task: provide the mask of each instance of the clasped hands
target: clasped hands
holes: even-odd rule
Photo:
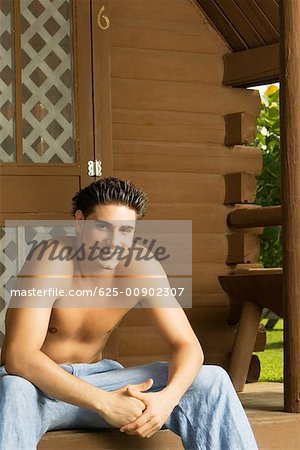
[[[110,406],[109,423],[119,428],[121,432],[124,432],[129,435],[137,435],[145,438],[149,438],[159,430],[164,424],[175,406],[168,395],[163,391],[146,393],[150,389],[153,384],[153,380],[151,378],[142,383],[133,385],[128,385],[116,391],[110,392],[111,398]]]

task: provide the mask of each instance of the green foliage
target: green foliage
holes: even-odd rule
[[[281,201],[280,146],[280,130],[279,89],[275,86],[270,86],[262,96],[262,107],[257,126],[257,134],[255,144],[257,147],[261,148],[263,156],[263,169],[261,174],[258,178],[258,185],[256,203],[263,206],[280,205]],[[266,227],[261,238],[261,252],[260,261],[267,267],[282,267],[281,227]]]
[[[283,382],[283,321],[284,320],[280,319],[275,326],[273,330],[267,331],[267,342],[265,350],[262,352],[255,353],[259,357],[261,364],[261,371],[259,381],[270,382]],[[267,320],[263,318],[262,323],[266,326]]]

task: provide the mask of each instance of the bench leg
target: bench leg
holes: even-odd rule
[[[228,371],[234,386],[237,392],[242,392],[245,385],[256,340],[262,313],[262,307],[252,302],[246,301],[244,304],[240,320],[239,325],[230,359]]]

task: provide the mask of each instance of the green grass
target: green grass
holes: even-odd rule
[[[260,376],[259,381],[270,382],[283,382],[283,320],[279,320],[271,331],[267,331],[267,342],[266,347],[264,351],[256,353],[260,359],[261,365],[261,372]],[[263,318],[262,322],[265,326],[267,320]]]

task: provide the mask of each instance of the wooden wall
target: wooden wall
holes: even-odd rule
[[[241,145],[225,146],[225,115],[243,112],[252,120],[250,127],[255,130],[255,121],[260,109],[259,92],[222,86],[223,70],[223,55],[230,50],[220,36],[209,25],[195,2],[185,0],[110,0],[111,29],[111,75],[113,154],[114,175],[131,180],[147,192],[151,200],[146,219],[193,219],[193,308],[186,311],[205,349],[206,362],[218,362],[225,365],[233,341],[236,327],[226,328],[229,311],[229,300],[219,284],[217,276],[228,272],[228,230],[226,221],[230,206],[224,204],[226,193],[225,174],[241,172],[259,173],[261,169],[261,155],[257,149]],[[111,340],[110,346],[124,364],[134,364],[167,356],[168,351],[149,326],[139,327],[148,323],[140,309],[129,313]],[[211,331],[216,328],[222,330],[219,334]],[[139,338],[144,346],[139,349]]]

